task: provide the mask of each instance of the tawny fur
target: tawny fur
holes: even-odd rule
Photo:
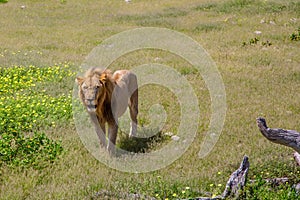
[[[135,136],[137,129],[138,100],[137,78],[133,73],[127,70],[118,70],[113,74],[108,70],[103,70],[96,68],[91,68],[85,73],[84,77],[77,77],[76,81],[79,87],[79,96],[82,102],[87,109],[93,123],[94,123],[95,129],[99,137],[101,145],[106,146],[106,139],[101,134],[100,128],[104,134],[105,132],[105,123],[108,123],[108,134],[109,142],[107,147],[110,151],[114,151],[114,147],[116,140],[118,128],[118,118],[125,112],[127,107],[129,107],[131,122],[130,136]]]

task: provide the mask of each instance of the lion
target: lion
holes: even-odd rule
[[[131,122],[131,126],[129,136],[132,137],[136,136],[137,128],[138,102],[138,91],[137,78],[135,74],[128,70],[120,70],[116,71],[112,74],[110,70],[102,70],[98,68],[89,68],[83,77],[77,77],[76,79],[79,89],[78,94],[81,101],[85,107],[95,128],[95,130],[100,140],[100,145],[107,148],[110,153],[115,153],[115,147],[118,129],[118,118],[123,115],[128,107],[129,107]],[[108,124],[108,144],[106,144],[106,137],[105,124]]]

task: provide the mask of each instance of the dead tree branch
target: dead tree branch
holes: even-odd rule
[[[299,167],[300,164],[300,154],[298,152],[294,152],[294,155],[293,153],[295,161],[296,161]]]
[[[239,195],[241,190],[244,188],[246,181],[247,176],[249,169],[250,164],[247,156],[244,156],[243,160],[240,165],[240,166],[236,171],[232,173],[228,181],[227,182],[225,189],[222,195],[217,196],[213,198],[204,197],[200,197],[193,199],[196,200],[216,200],[225,199],[228,197],[236,197],[236,199]]]
[[[244,156],[243,160],[241,163],[239,168],[234,172],[233,172],[228,181],[226,185],[225,191],[223,193],[222,197],[225,198],[232,196],[238,197],[240,191],[244,188],[246,181],[247,175],[249,170],[250,164],[247,156]]]
[[[272,142],[286,146],[293,148],[293,149],[299,153],[300,153],[300,133],[296,131],[292,130],[278,129],[272,129],[267,127],[266,121],[265,119],[260,117],[256,119],[257,125],[260,131],[263,135],[265,137]]]

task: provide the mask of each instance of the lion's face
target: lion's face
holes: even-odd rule
[[[91,113],[95,113],[98,105],[98,100],[101,95],[103,92],[104,88],[103,84],[99,78],[100,77],[94,76],[92,77],[82,78],[78,77],[77,80],[77,82],[79,86],[79,95],[81,99],[81,100],[87,109],[87,111]]]

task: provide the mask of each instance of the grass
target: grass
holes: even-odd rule
[[[298,12],[300,4],[296,1],[282,2],[284,1],[272,1],[266,2],[268,1],[254,0],[228,0],[230,1],[225,1],[222,3],[215,3],[217,2],[201,4],[201,5],[195,7],[195,10],[208,11],[212,10],[217,12],[224,13],[228,13],[237,12],[245,14],[245,13],[250,14],[256,14],[275,13],[279,13],[283,11]]]
[[[1,5],[1,25],[0,34],[4,36],[0,41],[0,61],[1,71],[23,69],[26,76],[17,83],[13,83],[15,74],[22,73],[15,71],[7,78],[8,84],[3,84],[5,76],[1,75],[1,106],[9,106],[8,102],[14,102],[18,100],[16,93],[22,89],[26,92],[20,102],[24,111],[33,113],[42,95],[46,97],[47,105],[38,111],[50,112],[46,115],[40,112],[41,121],[37,123],[32,113],[28,119],[30,125],[39,127],[32,129],[19,128],[20,132],[30,136],[35,131],[42,132],[50,141],[59,142],[64,151],[52,162],[41,168],[3,164],[0,169],[0,199],[104,199],[108,190],[110,199],[119,199],[121,194],[135,192],[161,199],[171,199],[201,196],[211,196],[221,193],[229,176],[238,166],[244,154],[249,155],[251,167],[248,179],[259,181],[246,187],[244,199],[296,199],[295,192],[291,186],[299,180],[299,170],[292,159],[292,150],[269,142],[259,133],[254,120],[259,116],[266,117],[270,127],[280,127],[300,131],[300,111],[299,107],[300,69],[299,40],[291,40],[290,36],[296,32],[300,26],[300,1],[250,1],[246,0],[210,1],[169,1],[133,1],[129,3],[122,1],[59,1],[43,2],[26,0],[21,2],[11,0]],[[202,78],[189,63],[175,55],[159,50],[141,50],[122,56],[109,67],[113,70],[120,68],[132,68],[141,64],[154,62],[167,65],[175,69],[187,79],[194,89],[199,101],[200,120],[196,138],[182,157],[167,167],[153,172],[136,174],[126,173],[109,168],[95,159],[85,148],[79,138],[75,128],[71,110],[67,109],[66,115],[58,105],[69,101],[68,97],[74,84],[74,75],[79,71],[79,67],[91,50],[107,38],[122,31],[144,26],[150,26],[170,28],[190,36],[204,47],[216,63],[221,74],[226,88],[227,110],[225,126],[218,142],[211,153],[204,159],[198,159],[198,153],[205,133],[208,129],[210,116],[210,99],[209,92]],[[141,88],[139,123],[147,125],[149,121],[148,110],[153,104],[159,103],[164,106],[168,117],[161,134],[168,132],[176,133],[180,119],[180,106],[172,92],[157,86],[150,85]],[[128,140],[120,135],[118,145],[124,145],[134,151],[149,151],[170,141],[171,139],[150,141],[136,141],[141,147],[127,145]],[[258,178],[288,177],[292,181],[288,184],[275,189]],[[65,62],[70,63],[70,76],[62,73],[48,77],[46,70],[54,70]],[[0,113],[4,120],[19,120],[16,113],[23,112],[17,109],[13,114],[13,118],[7,118],[3,109]],[[36,76],[44,70],[45,75],[40,82]],[[250,45],[250,39],[259,38],[257,44]],[[50,110],[56,108],[60,110],[57,115]],[[267,41],[272,42],[271,46],[261,44]],[[260,35],[254,34],[256,30],[262,31]],[[5,126],[18,124],[5,122]],[[33,65],[36,71],[28,72]],[[51,119],[55,121],[55,126],[51,126]],[[35,101],[29,100],[33,96]],[[26,66],[21,68],[13,66]],[[34,109],[29,107],[34,104]]]

